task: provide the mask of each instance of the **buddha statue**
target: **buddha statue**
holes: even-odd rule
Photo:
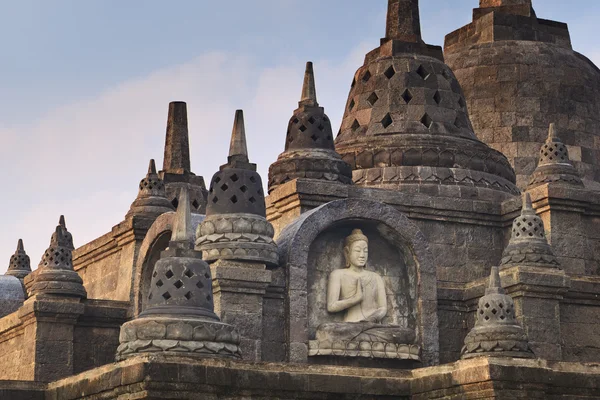
[[[332,314],[344,312],[343,322],[322,323],[317,329],[316,338],[318,342],[370,342],[402,344],[414,343],[415,337],[414,330],[394,325],[390,325],[382,323],[388,312],[386,291],[383,279],[378,273],[366,269],[368,258],[368,250],[369,240],[360,229],[356,229],[345,239],[344,248],[344,254],[346,262],[346,268],[335,270],[329,276],[327,288],[327,311]]]
[[[365,322],[380,323],[387,313],[387,302],[384,281],[377,273],[365,269],[368,257],[368,239],[360,229],[356,229],[345,239],[344,254],[347,268],[335,270],[331,273],[328,281],[327,298],[327,312],[334,313],[345,311],[344,322]]]

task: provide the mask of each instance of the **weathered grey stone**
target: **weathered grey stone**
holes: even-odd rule
[[[467,104],[458,81],[449,67],[444,64],[440,47],[425,45],[420,37],[418,1],[414,0],[388,1],[387,37],[381,40],[381,46],[368,54],[364,65],[355,73],[340,132],[336,139],[336,149],[353,168],[353,180],[358,185],[405,191],[406,185],[422,186],[439,193],[438,187],[447,185],[471,188],[483,188],[499,196],[517,194],[514,172],[504,155],[477,140],[467,112]],[[471,196],[465,191],[465,197]]]
[[[506,294],[501,285],[498,267],[492,267],[489,284],[484,296],[479,301],[475,326],[469,333],[465,339],[465,344],[462,350],[462,359],[484,356],[493,357],[534,358],[534,356],[529,346],[526,334],[518,323],[515,314],[515,308],[512,298]]]
[[[240,354],[239,346],[240,338],[233,326],[220,322],[214,311],[211,273],[208,264],[201,260],[200,253],[192,249],[193,244],[190,240],[191,227],[191,209],[187,192],[182,191],[169,246],[163,253],[154,266],[147,309],[135,319],[124,324],[121,329],[120,344],[117,350],[117,359],[121,360],[144,353],[158,353],[168,355],[184,354],[195,357],[217,356],[239,358]]]
[[[583,187],[583,183],[577,171],[574,167],[570,159],[567,147],[558,136],[556,127],[553,122],[550,126],[548,138],[545,144],[541,147],[539,160],[537,168],[533,172],[529,185],[529,189],[534,188],[540,185],[547,183],[569,185]]]
[[[452,76],[441,61],[440,49],[425,45],[420,38],[416,0],[389,0],[387,33],[380,48],[368,54],[353,89],[352,120],[345,121],[341,131],[369,126],[362,148],[345,155],[358,186],[339,182],[325,159],[333,149],[320,147],[331,131],[315,122],[301,136],[303,123],[320,114],[310,70],[304,88],[293,143],[300,148],[286,151],[292,160],[278,171],[283,177],[287,168],[305,173],[272,189],[266,203],[269,222],[254,212],[214,213],[208,217],[195,213],[172,247],[176,215],[169,211],[155,218],[129,218],[76,252],[74,267],[84,281],[90,301],[61,295],[37,296],[0,320],[0,379],[57,381],[37,387],[48,399],[103,398],[309,398],[313,399],[432,398],[598,398],[598,313],[600,245],[600,197],[589,187],[599,180],[594,166],[600,154],[594,102],[596,68],[570,50],[565,25],[537,19],[528,0],[482,0],[474,15],[476,22],[453,37],[466,52],[456,59],[458,75]],[[484,357],[457,362],[468,331],[475,325],[477,300],[483,295],[490,265],[498,265],[511,236],[509,226],[521,211],[514,183],[501,173],[504,167],[462,132],[475,130],[479,138],[509,158],[519,173],[517,185],[527,187],[551,121],[561,128],[563,146],[588,188],[557,181],[537,185],[529,190],[560,268],[549,258],[547,243],[511,241],[512,254],[501,274],[504,288],[513,300],[515,313],[538,360]],[[350,330],[343,311],[327,313],[327,279],[331,272],[344,268],[343,241],[357,227],[369,238],[370,255],[367,269],[382,279],[388,312],[379,322],[356,321]],[[192,213],[203,208],[201,178],[190,173],[186,104],[174,103],[170,108],[163,179],[170,206],[179,208],[187,190]],[[186,257],[197,261],[194,233],[202,221],[202,244],[214,245],[209,278],[179,279]],[[214,313],[221,317],[177,315],[161,303],[182,311],[190,301],[185,295],[197,284],[212,288]],[[475,341],[506,356],[513,340],[499,340],[483,331]],[[245,139],[238,134],[231,145],[235,168],[244,170]],[[408,334],[377,340],[364,336],[398,325]],[[119,331],[128,360],[110,365],[119,344]],[[397,148],[398,131],[408,133],[415,148]],[[565,169],[549,163],[549,151],[540,166],[548,176]],[[200,360],[189,357],[235,356],[241,348],[245,360]],[[170,272],[159,258],[164,251],[180,261]],[[278,262],[272,242],[273,233],[282,235],[282,259]],[[13,398],[16,391],[5,382],[0,384],[0,397]],[[464,82],[466,100],[462,106],[455,77]],[[465,108],[480,109],[470,128]],[[210,300],[199,298],[197,307],[206,307]],[[20,381],[15,388],[34,386]],[[502,334],[520,334],[507,328]],[[559,142],[552,138],[545,149]]]
[[[350,166],[335,152],[331,122],[317,101],[313,67],[312,63],[308,61],[306,69],[299,108],[295,110],[293,115],[289,122],[285,145],[285,150],[269,168],[269,192],[285,182],[298,178],[304,178],[338,182],[352,184],[352,175]]]
[[[6,275],[14,276],[18,278],[22,282],[25,277],[31,273],[30,258],[25,252],[22,239],[19,239],[16,251],[11,257],[9,266],[7,270]]]
[[[266,219],[266,209],[261,177],[256,171],[256,165],[249,162],[247,150],[243,111],[237,110],[231,140],[228,162],[212,178],[207,209],[207,217],[198,228],[197,233],[196,248],[203,253],[203,258],[211,263],[220,260],[259,262],[276,265],[278,261],[276,244],[273,240],[274,231],[272,226]]]
[[[409,346],[415,342],[415,330],[389,323],[386,284],[381,276],[377,273],[366,269],[369,249],[369,240],[360,229],[354,229],[344,242],[345,268],[332,271],[328,277],[327,290],[327,311],[331,314],[344,314],[341,321],[323,323],[317,327],[316,340],[309,342],[309,356],[339,356],[379,358],[399,358],[419,360],[419,346]],[[400,278],[391,283],[389,292],[393,293],[400,284]],[[409,313],[408,306],[403,304],[401,314],[405,315]],[[297,327],[292,327],[292,331],[298,331]],[[389,303],[390,308],[394,305]]]
[[[50,245],[44,254],[40,262],[36,271],[26,276],[24,282],[29,296],[49,294],[54,295],[61,295],[72,296],[80,298],[84,298],[88,295],[83,285],[83,281],[76,271],[74,271],[72,261],[73,239],[71,234],[66,227],[64,216],[61,216],[57,227],[51,238]]]
[[[191,170],[187,111],[187,106],[185,102],[171,102],[169,106],[164,153],[163,169],[159,173],[160,178],[164,181],[166,190],[166,196],[173,206],[177,208],[181,191],[187,190],[193,213],[205,213],[206,206],[207,193],[203,176],[196,176]]]
[[[436,290],[431,287],[436,285],[435,279],[424,279],[435,274],[435,266],[425,237],[413,223],[395,209],[378,202],[355,199],[348,199],[331,202],[306,213],[285,228],[278,238],[281,254],[281,263],[294,283],[294,289],[288,289],[289,306],[288,310],[290,330],[293,321],[306,319],[307,327],[293,327],[293,331],[301,333],[289,343],[289,351],[302,348],[299,344],[307,345],[314,339],[318,325],[327,322],[335,322],[342,319],[327,315],[325,297],[327,277],[330,271],[343,267],[343,240],[357,225],[369,233],[370,243],[377,251],[371,252],[373,267],[381,276],[396,277],[402,285],[391,283],[393,290],[388,293],[387,301],[390,306],[387,323],[413,329],[416,334],[416,346],[430,350],[431,358],[422,358],[424,364],[435,363],[438,355],[438,332],[433,327],[437,325],[437,313],[425,310],[429,303],[435,308]],[[293,357],[298,357],[305,353],[299,350]]]
[[[156,172],[155,161],[151,158],[146,177],[142,179],[139,185],[139,192],[137,198],[132,204],[125,218],[130,218],[134,216],[140,216],[148,218],[155,218],[164,213],[175,210],[173,206],[166,196],[166,191],[164,183]]]
[[[523,190],[529,185],[532,171],[530,162],[520,161],[536,159],[546,137],[543,133],[553,121],[561,131],[561,137],[569,148],[574,166],[587,187],[596,190],[600,189],[597,157],[599,126],[597,109],[600,90],[600,72],[590,60],[573,50],[567,24],[537,18],[530,1],[506,1],[486,0],[473,14],[473,22],[447,35],[444,49],[446,62],[452,68],[464,91],[475,132],[481,140],[504,153],[516,170],[518,186]],[[508,129],[513,131],[513,135],[502,134]],[[507,113],[512,115],[507,119],[503,118]]]
[[[512,234],[511,239],[503,254],[501,265],[502,269],[517,265],[524,266],[529,265],[534,266],[554,268],[559,268],[559,264],[551,248],[546,239],[543,220],[535,213],[532,207],[531,197],[529,193],[525,193],[523,197],[523,206],[521,215],[513,221]]]

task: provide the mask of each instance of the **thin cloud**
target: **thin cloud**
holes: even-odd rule
[[[9,187],[13,188],[8,207],[14,207],[15,212],[6,216],[5,227],[0,235],[0,258],[6,260],[0,267],[0,272],[5,270],[18,238],[23,238],[34,269],[47,245],[60,215],[64,214],[77,247],[110,231],[113,226],[122,220],[137,193],[137,184],[145,174],[149,158],[156,158],[159,168],[162,160],[168,101],[179,100],[188,102],[192,169],[209,183],[213,173],[225,162],[235,108],[245,108],[251,160],[257,164],[266,183],[268,167],[283,149],[287,123],[299,99],[305,60],[291,60],[269,68],[261,68],[253,57],[223,52],[214,52],[202,55],[184,64],[161,69],[146,76],[119,84],[85,101],[58,107],[41,119],[0,131],[3,143],[10,143],[12,152],[5,151],[4,163],[12,167],[8,175]],[[340,120],[352,76],[368,47],[361,45],[340,62],[315,59],[319,99],[333,120]]]

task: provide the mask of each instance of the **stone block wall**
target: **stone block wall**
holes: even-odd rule
[[[31,299],[18,311],[0,319],[0,380],[23,380],[48,381],[114,362],[119,337],[120,327],[128,318],[128,304],[123,302],[95,301],[87,301],[83,303],[54,301],[38,303]]]
[[[263,298],[263,304],[262,329],[263,333],[262,344],[262,361],[281,362],[286,361],[286,330],[285,305],[286,277],[284,268],[279,267],[271,270],[272,276],[271,284],[267,287],[265,296]]]
[[[0,391],[7,387],[16,395],[36,393],[41,390],[47,400],[153,399],[207,399],[211,400],[290,399],[389,400],[470,399],[542,399],[546,400],[573,399],[590,399],[600,397],[600,370],[598,366],[573,363],[547,363],[537,360],[503,359],[482,358],[462,361],[453,364],[410,371],[282,364],[261,364],[212,360],[178,362],[151,358],[141,358],[110,365],[41,387],[33,385],[14,385],[10,388],[0,382]],[[19,400],[27,397],[13,397]]]
[[[494,12],[486,15],[446,37],[445,60],[454,72],[463,89],[473,127],[479,139],[505,154],[517,172],[517,185],[524,189],[529,181],[529,176],[536,167],[540,148],[547,136],[549,123],[556,123],[561,138],[568,147],[571,158],[588,187],[594,189],[600,189],[600,170],[597,163],[600,158],[600,95],[600,71],[591,61],[571,49],[566,26],[562,24],[528,18]],[[519,35],[512,31],[525,27],[544,27],[553,40],[548,39],[538,34]]]
[[[147,231],[155,220],[132,217],[113,227],[112,231],[73,251],[73,262],[74,268],[82,278],[89,298],[122,301],[130,301],[132,296],[133,275],[139,249]]]
[[[119,272],[118,268],[121,254],[121,250],[117,248],[103,248],[103,253],[91,263],[80,264],[78,259],[75,268],[82,278],[84,282],[84,286],[90,298],[105,299],[109,299],[116,298],[117,287],[117,283],[119,279]]]
[[[19,381],[0,381],[0,399],[19,400],[45,400],[45,392],[46,386],[45,384]]]
[[[600,359],[600,335],[597,334],[600,330],[600,305],[589,305],[581,304],[563,303],[560,310],[561,318],[561,332],[563,343],[563,361],[596,362]]]
[[[563,269],[571,276],[600,276],[600,219],[597,214],[600,209],[600,199],[595,192],[574,188],[543,185],[531,191],[537,213],[543,220],[547,238]]]
[[[111,327],[103,327],[84,326],[75,328],[73,341],[74,355],[74,373],[78,373],[100,366],[114,362],[116,351],[119,344],[119,328]]]
[[[440,329],[439,341],[440,343],[440,364],[444,364],[454,362],[460,359],[461,351],[466,336],[468,332],[468,326],[470,326],[467,321],[470,316],[468,309],[461,301],[450,301],[440,298],[438,308],[438,318]]]
[[[122,302],[87,300],[84,314],[80,318],[74,328],[73,337],[73,366],[74,374],[114,362],[117,348],[119,344],[120,327],[129,317],[129,302]]]
[[[586,252],[585,264],[584,266],[586,275],[600,276],[600,216],[591,215],[584,218],[584,230],[586,233]]]
[[[34,347],[32,343],[33,339],[30,335],[26,335],[26,330],[16,312],[0,319],[0,380],[28,380],[33,379],[34,363]]]
[[[437,272],[438,281],[442,286],[445,282],[462,283],[469,282],[488,275],[491,265],[498,265],[507,242],[508,227],[503,227],[501,222],[491,225],[487,225],[471,223],[463,223],[457,220],[452,221],[416,219],[416,223],[429,241],[431,250],[434,256]]]

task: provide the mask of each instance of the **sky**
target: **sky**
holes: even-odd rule
[[[209,182],[215,171],[225,162],[235,109],[244,109],[250,159],[257,164],[265,182],[269,166],[283,149],[288,120],[299,102],[305,61],[314,61],[318,99],[338,131],[354,71],[362,64],[366,52],[376,47],[385,30],[386,0],[237,0],[219,1],[197,0],[18,0],[0,0],[0,170],[5,181],[1,196],[0,273],[5,271],[21,237],[35,269],[62,213],[78,247],[107,232],[122,221],[137,193],[138,183],[145,175],[150,157],[161,167],[168,105],[171,100],[188,102],[192,170]],[[574,48],[600,64],[600,47],[594,37],[600,5],[597,0],[533,0],[538,17],[569,23]],[[477,0],[420,0],[423,39],[429,44],[443,45],[444,35],[469,23]]]

